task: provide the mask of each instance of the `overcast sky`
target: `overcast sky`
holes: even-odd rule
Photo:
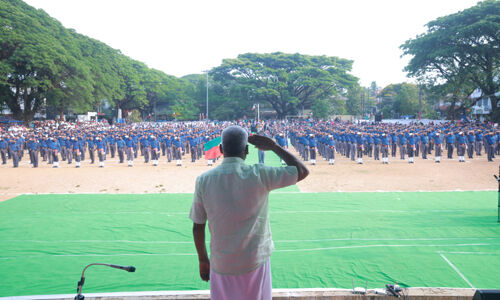
[[[234,58],[239,54],[250,52],[267,53],[279,51],[289,53],[336,56],[355,60],[352,74],[360,78],[362,85],[367,86],[374,80],[381,88],[388,84],[409,81],[402,70],[409,59],[401,57],[399,46],[406,40],[424,32],[426,23],[439,17],[456,12],[475,5],[478,0],[358,0],[330,1],[255,0],[249,1],[227,0],[133,0],[25,0],[28,4],[44,10],[67,27],[108,44],[134,59],[144,62],[150,67],[161,70],[168,74],[179,76],[196,73],[218,66],[224,58]]]

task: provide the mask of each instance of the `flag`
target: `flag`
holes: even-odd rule
[[[220,136],[216,138],[205,143],[204,147],[205,155],[205,159],[207,160],[211,160],[221,156],[222,154],[220,150],[219,146],[221,143],[221,138]]]
[[[256,107],[256,105],[254,104],[251,110],[254,111]]]

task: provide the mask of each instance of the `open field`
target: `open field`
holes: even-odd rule
[[[56,170],[42,161],[37,169],[31,168],[25,157],[18,169],[12,168],[11,164],[0,166],[0,201],[25,193],[182,193],[193,193],[196,176],[209,169],[204,159],[191,163],[189,157],[185,154],[182,167],[176,167],[174,163],[167,163],[165,157],[161,157],[160,164],[157,168],[144,163],[142,158],[136,159],[133,168],[129,168],[124,164],[119,164],[116,158],[108,158],[104,169],[98,168],[98,163],[91,165],[88,159],[82,163],[82,168],[78,169],[61,161],[61,167]],[[371,158],[365,159],[365,164],[359,165],[338,155],[334,166],[330,166],[320,157],[316,166],[310,166],[310,176],[298,184],[294,191],[311,192],[356,191],[443,191],[466,190],[497,190],[497,185],[492,175],[498,173],[498,161],[488,163],[484,155],[460,164],[456,158],[452,160],[443,159],[441,164],[434,163],[431,155],[427,161],[417,158],[415,164],[409,164],[405,161],[390,157],[390,165],[382,165],[380,161],[375,161]],[[266,164],[278,166],[280,160],[272,153],[266,153]],[[252,164],[257,162],[256,150],[252,149],[246,163]]]
[[[497,221],[497,192],[419,192],[381,193],[295,193],[277,192],[270,195],[271,223],[276,249],[272,256],[273,288],[320,288],[327,287],[350,288],[352,279],[359,285],[373,288],[396,282],[403,286],[500,288],[498,277],[500,265],[500,225]],[[104,262],[136,266],[136,273],[128,273],[107,268],[92,267],[88,270],[84,292],[140,291],[208,289],[208,285],[200,280],[198,276],[196,252],[191,238],[191,224],[188,215],[192,194],[146,194],[142,195],[25,195],[0,203],[0,296],[44,294],[69,294],[74,292],[82,267],[90,262]]]
[[[379,287],[396,282],[403,286],[500,288],[497,277],[500,266],[500,226],[497,222],[497,185],[491,176],[498,171],[498,163],[488,163],[483,156],[466,163],[445,160],[440,164],[418,159],[414,165],[394,159],[389,166],[370,160],[360,166],[344,158],[336,159],[336,166],[329,166],[323,159],[318,159],[318,165],[310,167],[311,175],[297,185],[273,192],[270,197],[271,223],[276,249],[272,256],[273,288],[350,288],[353,278],[357,286]],[[61,168],[55,170],[43,163],[39,169],[30,168],[25,160],[18,170],[5,165],[0,167],[0,198],[0,213],[0,296],[47,294],[70,294],[74,291],[83,266],[94,261],[137,266],[137,273],[127,273],[105,268],[93,267],[88,270],[84,293],[99,292],[209,289],[208,285],[199,279],[188,211],[191,203],[195,177],[210,168],[202,161],[191,164],[186,156],[182,167],[167,164],[163,158],[159,167],[152,167],[137,159],[133,168],[118,164],[116,159],[109,159],[104,170],[84,162],[80,170],[63,163]],[[279,165],[279,159],[267,152],[266,164]],[[256,151],[251,151],[246,163],[257,163]],[[390,191],[394,192],[366,193],[370,191]],[[476,190],[461,193],[455,190]]]

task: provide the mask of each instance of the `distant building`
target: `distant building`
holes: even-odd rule
[[[471,114],[476,117],[480,119],[481,121],[484,120],[484,116],[490,114],[492,110],[492,106],[491,102],[490,97],[486,96],[484,96],[482,90],[478,88],[470,95],[470,99],[473,100],[477,100],[477,101],[474,106],[471,107]],[[500,92],[496,92],[494,96],[500,97]],[[497,104],[497,107],[500,107],[500,100]]]

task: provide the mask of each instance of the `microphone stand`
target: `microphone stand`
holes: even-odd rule
[[[74,299],[75,300],[84,300],[85,296],[81,294],[82,290],[85,280],[84,274],[87,268],[94,265],[100,265],[119,269],[124,270],[130,272],[135,272],[136,268],[132,266],[122,266],[110,264],[98,263],[92,263],[88,265],[83,269],[80,281],[77,284],[77,294]]]

